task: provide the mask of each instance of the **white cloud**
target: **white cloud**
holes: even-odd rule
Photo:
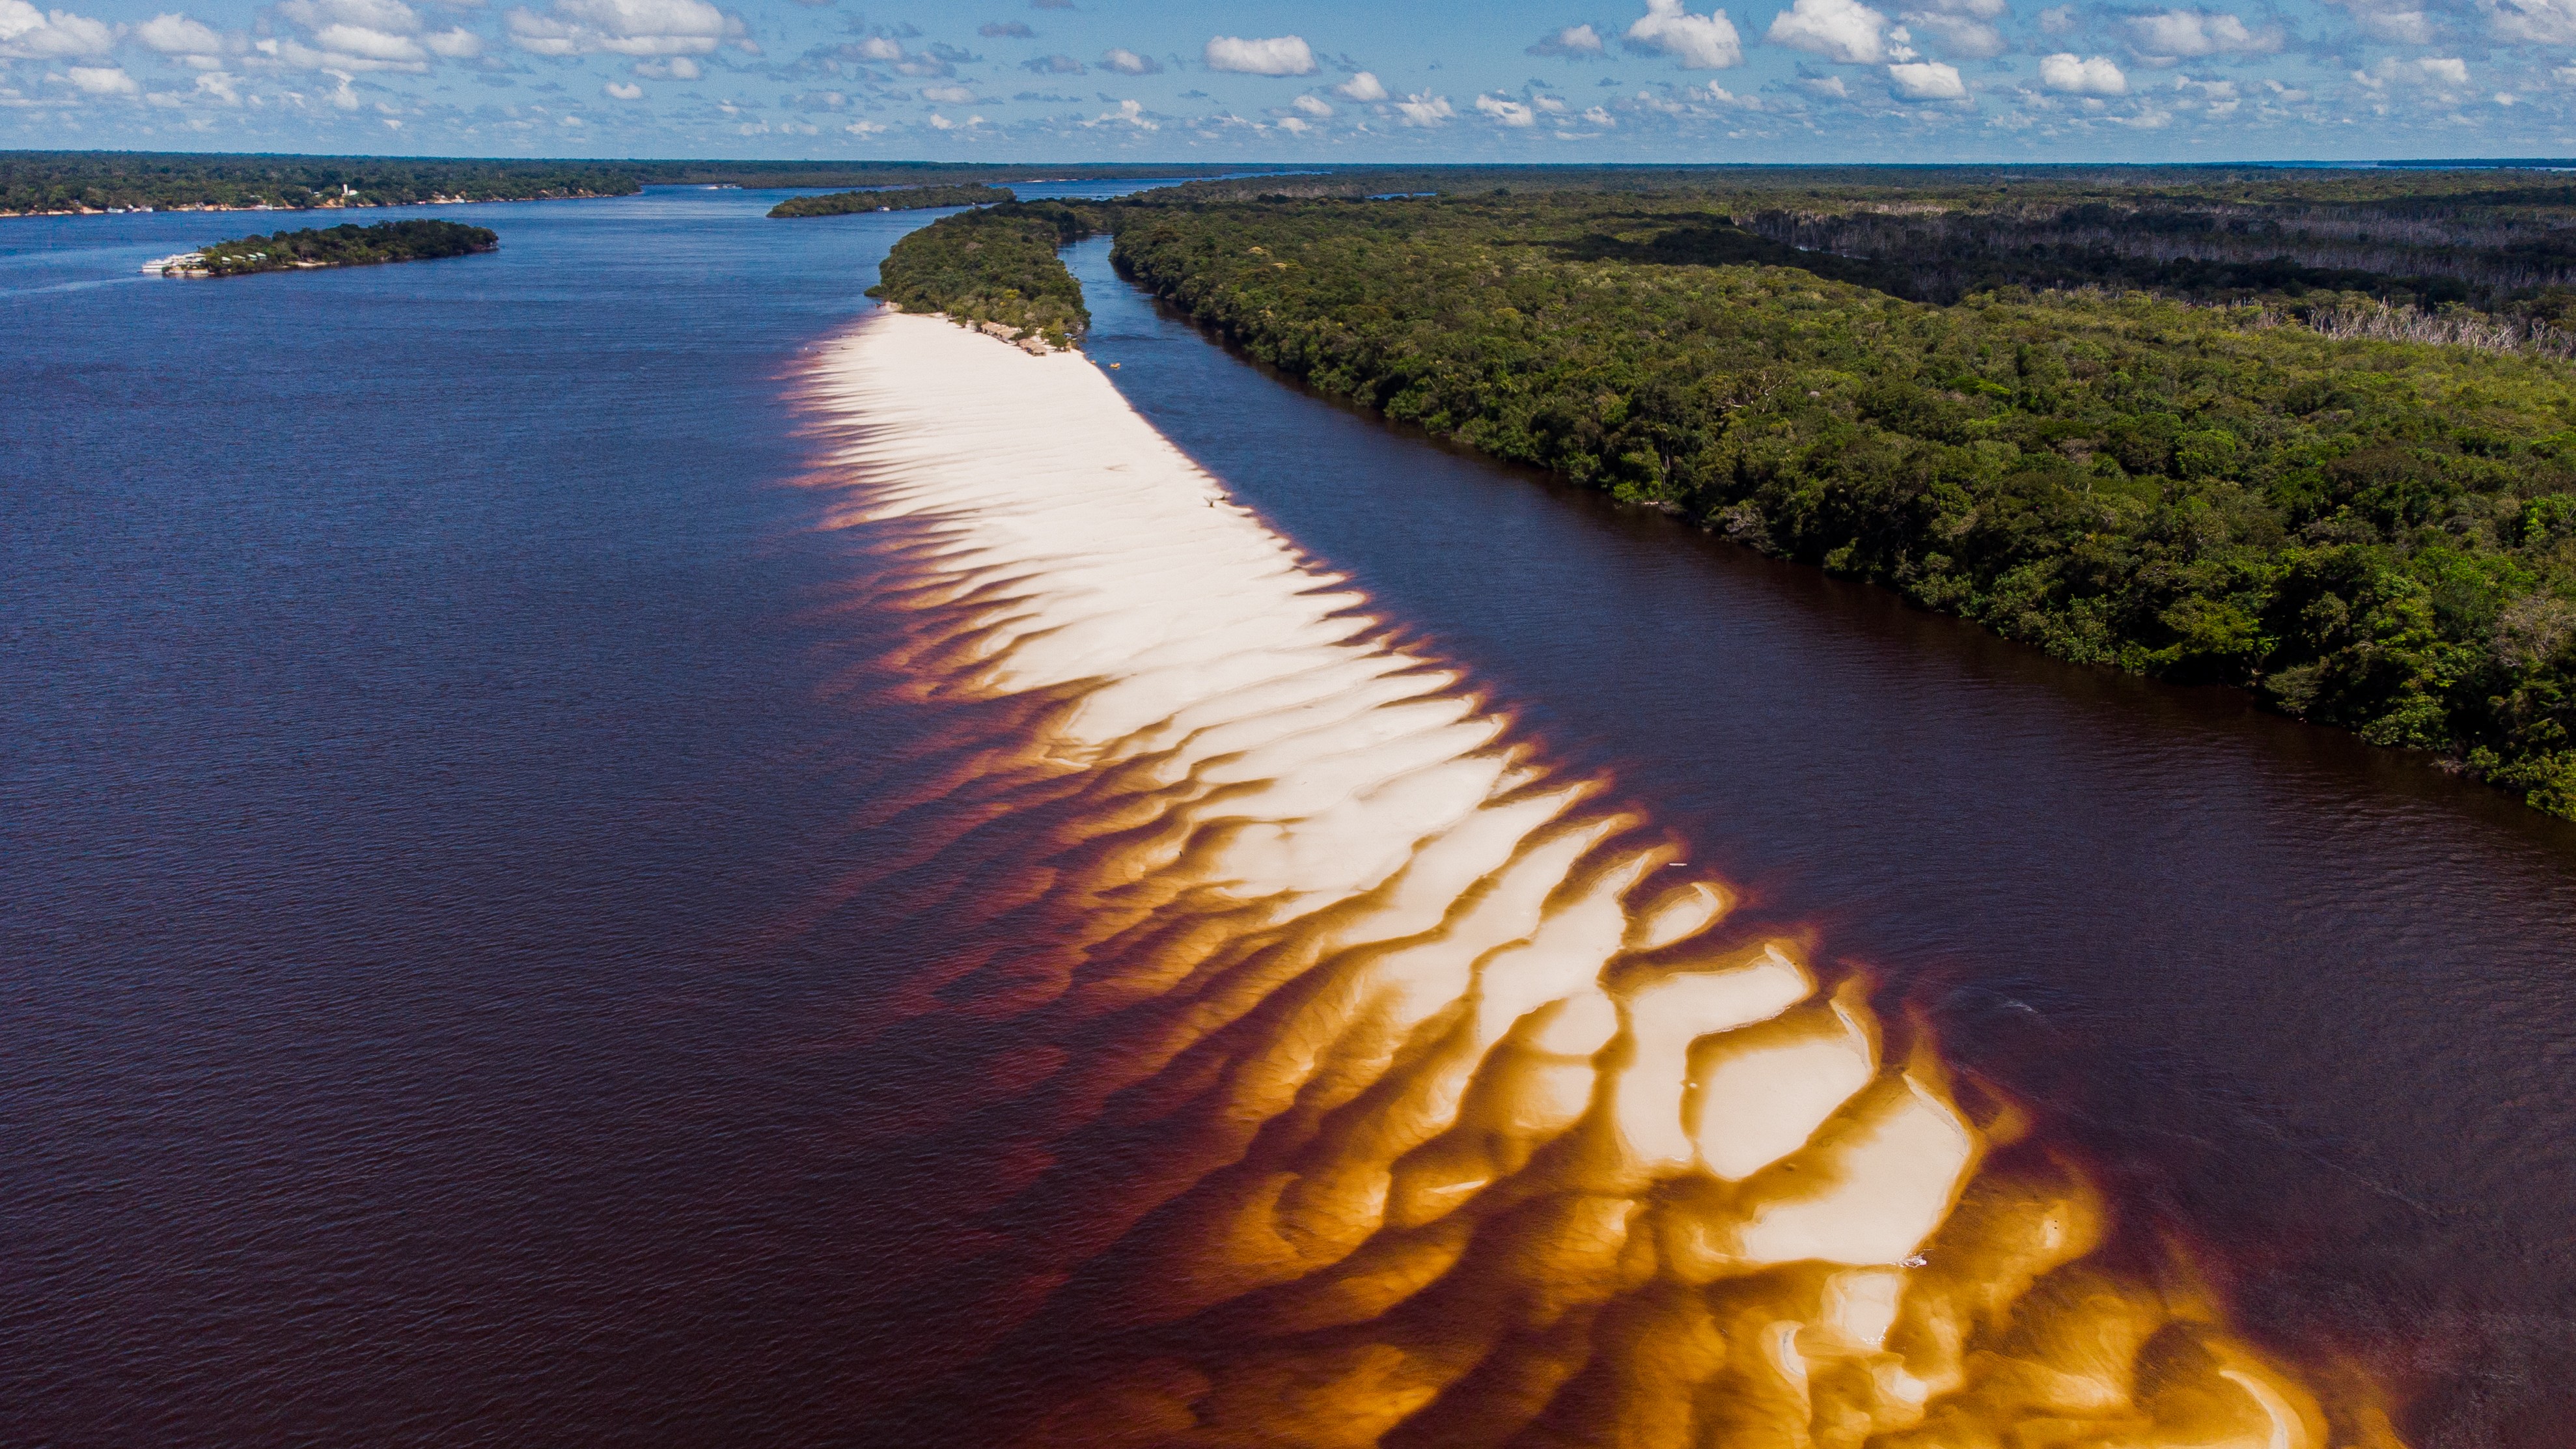
[[[1158,61],[1131,50],[1113,47],[1104,53],[1101,63],[1107,70],[1126,75],[1142,75],[1159,73],[1163,68]]]
[[[1934,46],[1944,52],[1966,58],[1983,59],[2002,54],[2009,47],[1993,22],[2007,13],[2007,0],[1918,0],[1918,7],[1901,12],[1899,18],[1916,33],[1928,33]]]
[[[2548,45],[2565,45],[2576,42],[2576,0],[2493,0],[2490,22],[2496,33],[2507,40]],[[5,23],[0,23],[0,31],[5,31]]]
[[[219,70],[201,72],[195,79],[195,94],[198,98],[207,99],[229,106],[238,106],[242,104],[234,76]]]
[[[1335,93],[1353,101],[1365,103],[1381,102],[1388,99],[1389,93],[1377,76],[1367,71],[1356,72],[1347,82],[1334,88]]]
[[[1123,123],[1141,131],[1154,131],[1159,129],[1159,122],[1146,114],[1140,102],[1133,99],[1119,101],[1117,110],[1103,113],[1086,124],[1096,126],[1106,123]]]
[[[2128,85],[2125,75],[2111,59],[2101,56],[2084,58],[2069,52],[2045,56],[2040,63],[2040,80],[2045,89],[2065,94],[2112,96],[2127,94]]]
[[[631,68],[633,74],[643,78],[694,81],[702,78],[704,72],[697,62],[687,56],[677,56],[664,59],[639,61]]]
[[[2283,37],[2277,28],[2252,29],[2239,17],[2230,13],[2174,9],[2134,17],[2128,21],[2133,50],[2150,64],[2167,65],[2183,59],[2222,54],[2254,54],[2280,50]]]
[[[711,53],[728,33],[739,33],[739,26],[706,0],[555,0],[550,14],[541,15],[521,5],[504,17],[514,43],[534,53],[553,57],[606,52],[640,57]]]
[[[2466,86],[2469,81],[2468,67],[2462,58],[2425,57],[2405,62],[2385,57],[2373,68],[2352,72],[2353,79],[2369,90],[2382,90],[2391,83],[2422,85],[2445,88]]]
[[[1335,110],[1331,105],[1312,95],[1299,95],[1292,103],[1295,109],[1310,117],[1321,118],[1335,114]]]
[[[116,29],[102,21],[60,10],[41,12],[24,0],[0,0],[0,58],[45,59],[104,56],[112,50],[118,38]]]
[[[2072,33],[2077,27],[2074,5],[2070,3],[2048,8],[2039,12],[2037,17],[2039,28],[2044,34],[2057,35]]]
[[[1683,0],[1647,0],[1647,13],[1628,28],[1626,42],[1630,49],[1668,55],[1687,69],[1724,69],[1742,63],[1741,38],[1722,8],[1700,17],[1687,14]]]
[[[1811,93],[1839,99],[1849,99],[1849,92],[1841,75],[1808,78],[1803,83]]]
[[[1475,109],[1505,127],[1520,128],[1533,126],[1537,117],[1529,105],[1513,100],[1480,94],[1475,101]]]
[[[889,129],[885,124],[858,118],[842,128],[847,132],[854,135],[865,137],[883,133]]]
[[[483,49],[483,38],[474,32],[460,27],[424,36],[423,42],[432,53],[448,59],[468,59],[480,55]]]
[[[2340,4],[2351,10],[2356,25],[2366,36],[2387,42],[2419,47],[2434,44],[2438,27],[2421,5],[2409,7],[2406,0],[2327,0],[2332,4]]]
[[[643,88],[638,84],[611,81],[604,84],[602,90],[605,95],[615,99],[630,101],[641,99],[644,94]]]
[[[416,63],[425,60],[427,52],[419,41],[409,36],[381,31],[358,25],[331,24],[314,32],[313,41],[327,52],[383,62]]]
[[[1434,95],[1426,91],[1412,94],[1393,103],[1407,124],[1423,127],[1434,127],[1457,114],[1446,96]]]
[[[66,73],[71,83],[83,93],[93,95],[133,95],[139,93],[139,85],[120,67],[113,66],[99,67],[72,66]]]
[[[1210,70],[1270,76],[1312,75],[1318,68],[1306,40],[1293,35],[1258,39],[1223,36],[1212,37],[1205,45],[1204,58]]]
[[[1606,128],[1615,127],[1616,123],[1611,114],[1603,107],[1596,105],[1582,112],[1582,119],[1593,125]]]
[[[136,27],[133,33],[134,39],[150,49],[166,55],[217,55],[224,48],[221,36],[210,27],[181,13],[174,12],[158,15]]]
[[[979,97],[970,89],[962,85],[949,84],[920,88],[919,95],[923,100],[935,103],[966,105],[975,103]]]
[[[1886,16],[1857,0],[1796,0],[1792,8],[1776,15],[1766,35],[1772,42],[1813,53],[1844,64],[1878,64],[1888,60],[1911,60],[1911,52],[1886,44]]]
[[[1533,55],[1571,57],[1600,56],[1604,51],[1604,41],[1589,23],[1565,27],[1526,48],[1525,53]]]
[[[1888,70],[1891,85],[1896,94],[1903,99],[1920,101],[1965,99],[1967,93],[1959,73],[1955,67],[1939,62],[1915,62],[1889,65]]]
[[[865,59],[882,62],[897,62],[905,58],[903,48],[896,40],[883,36],[869,36],[858,42],[857,49],[860,56]]]

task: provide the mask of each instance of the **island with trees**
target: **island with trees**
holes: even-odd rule
[[[498,235],[490,229],[437,220],[405,220],[362,226],[352,224],[244,237],[157,262],[153,267],[165,276],[220,277],[277,271],[367,265],[448,258],[498,250]]]
[[[1073,347],[1090,325],[1081,289],[1057,255],[1058,247],[1082,235],[1089,224],[1082,213],[1059,205],[1030,206],[1017,203],[957,213],[899,239],[880,267],[880,283],[866,292],[909,312],[937,313],[1038,349]]]
[[[1956,169],[1708,172],[1447,169],[1202,182],[1114,202],[1010,206],[944,219],[898,246],[887,294],[920,309],[1079,308],[1079,288],[1036,255],[1049,239],[1110,231],[1115,266],[1254,357],[1395,420],[1669,514],[1749,547],[1878,584],[2064,658],[2181,682],[2235,685],[2279,712],[2434,756],[2550,812],[2576,819],[2576,317],[2576,186],[2545,172]]]
[[[1017,199],[1009,189],[974,183],[956,185],[883,188],[791,197],[775,205],[767,215],[772,218],[804,218],[1007,203]]]

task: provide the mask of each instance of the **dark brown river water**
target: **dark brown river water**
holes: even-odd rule
[[[892,1031],[930,964],[995,950],[993,915],[923,911],[978,880],[951,851],[934,880],[895,806],[966,733],[946,705],[888,698],[876,664],[901,631],[869,603],[882,557],[820,521],[816,442],[792,397],[809,349],[849,323],[876,257],[913,218],[771,229],[757,194],[661,194],[627,201],[493,209],[500,256],[190,290],[117,280],[185,218],[30,224],[9,243],[11,413],[0,449],[0,1125],[0,1440],[38,1445],[928,1443],[1032,1281],[1014,1270],[1083,1218],[1033,1208],[1001,1242],[986,1210],[1055,1166],[1004,1108],[1046,1071],[1003,1017]],[[1260,374],[1115,282],[1096,243],[1072,253],[1099,323],[1091,349],[1141,411],[1286,536],[1353,577],[1394,625],[1463,666],[1569,767],[1606,772],[1767,923],[1924,1013],[1963,1076],[1992,1081],[2084,1157],[2123,1217],[2187,1241],[2248,1334],[2295,1364],[2366,1366],[2417,1446],[2560,1445],[2576,1407],[2576,827],[2238,699],[2060,665],[1892,600],[1415,440]],[[1113,1197],[1151,1173],[1154,1129],[1094,1134],[1098,1163],[1053,1190]]]

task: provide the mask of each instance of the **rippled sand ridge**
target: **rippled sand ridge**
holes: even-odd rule
[[[877,313],[824,353],[803,394],[832,443],[837,519],[892,563],[872,606],[902,611],[910,639],[885,668],[915,698],[959,711],[959,746],[909,784],[912,860],[950,860],[957,887],[907,908],[994,925],[983,950],[925,961],[895,1034],[958,1017],[1025,1040],[994,1090],[1018,1116],[994,1222],[1043,1200],[1054,1233],[1017,1254],[976,1357],[948,1384],[942,1414],[978,1420],[965,1442],[1041,1445],[2322,1445],[2377,1440],[2240,1339],[2179,1256],[2108,1255],[2109,1205],[2009,1104],[1952,1082],[1921,1025],[1873,1010],[1867,981],[1821,978],[1796,943],[1731,928],[1727,886],[1695,876],[1647,813],[1547,763],[1536,741],[1171,447],[1080,354],[1034,357],[935,319]]]

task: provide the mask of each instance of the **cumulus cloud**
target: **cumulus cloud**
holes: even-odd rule
[[[1585,122],[1599,127],[1608,128],[1615,127],[1616,123],[1611,114],[1603,107],[1596,105],[1585,110],[1581,117]]]
[[[713,53],[724,36],[740,33],[740,26],[706,0],[555,0],[550,12],[542,15],[523,6],[513,8],[504,18],[513,41],[523,49],[546,56],[569,56],[603,52],[643,57]]]
[[[1964,99],[1967,93],[1959,73],[1954,67],[1940,62],[1895,63],[1888,67],[1891,89],[1902,99],[1917,101],[1953,100]]]
[[[2040,61],[2040,80],[2045,89],[2059,93],[2107,97],[2127,94],[2128,85],[2125,75],[2110,58],[2101,56],[2085,58],[2069,52],[2047,55]]]
[[[1123,123],[1143,132],[1159,130],[1159,121],[1146,114],[1140,102],[1133,99],[1118,101],[1116,110],[1100,114],[1085,124],[1091,126],[1113,123]]]
[[[1626,32],[1624,42],[1633,52],[1666,54],[1687,69],[1724,69],[1742,63],[1741,38],[1722,8],[1703,16],[1688,15],[1683,0],[1647,0],[1647,13],[1632,24]]]
[[[958,105],[974,104],[978,98],[974,92],[965,86],[951,84],[922,87],[919,92],[921,99],[935,103]]]
[[[2038,26],[2042,33],[2050,35],[2070,34],[2077,28],[2076,7],[2070,3],[2042,9],[2037,16]]]
[[[1393,103],[1406,124],[1422,127],[1435,127],[1457,114],[1446,96],[1434,95],[1426,91],[1412,94]]]
[[[2282,35],[2276,27],[2250,28],[2238,15],[2222,12],[2174,9],[2132,17],[2128,22],[2133,51],[2149,64],[2168,65],[2180,60],[2214,55],[2267,53],[2281,49]]]
[[[61,10],[42,12],[24,0],[0,0],[0,58],[49,59],[104,56],[112,50],[118,38],[116,28],[98,20]]]
[[[603,93],[612,98],[628,101],[638,100],[645,94],[642,86],[628,82],[620,82],[612,81],[604,84],[602,88]]]
[[[1525,53],[1537,56],[1587,57],[1603,55],[1605,47],[1602,39],[1589,23],[1566,27],[1527,47]]]
[[[93,95],[136,95],[141,87],[119,66],[94,67],[74,66],[68,68],[66,74],[71,83],[83,93]]]
[[[2380,90],[2393,83],[2429,86],[2439,88],[2460,88],[2468,85],[2469,73],[2464,60],[2457,58],[2426,57],[2404,62],[2385,57],[2374,67],[2353,72],[2353,79],[2368,89]]]
[[[1311,95],[1299,95],[1292,103],[1295,109],[1309,117],[1322,118],[1334,115],[1335,111],[1333,107],[1319,98]]]
[[[1205,45],[1204,60],[1215,71],[1271,76],[1309,75],[1318,69],[1308,43],[1300,36],[1288,36],[1254,39],[1225,36],[1212,37]]]
[[[1915,8],[1902,11],[1899,17],[1913,33],[1928,37],[1928,42],[1943,52],[1964,58],[1983,59],[2002,54],[2009,47],[1993,22],[2007,13],[2006,0],[1929,0]]]
[[[1886,16],[1857,0],[1796,0],[1792,8],[1777,14],[1766,35],[1771,42],[1816,54],[1833,61],[1852,64],[1872,64],[1913,59],[1912,52],[1903,48],[1904,36],[1888,37]]]
[[[1479,94],[1475,102],[1475,109],[1505,127],[1524,128],[1534,126],[1537,116],[1530,105],[1510,99]]]
[[[1381,102],[1388,99],[1389,93],[1377,76],[1367,71],[1359,71],[1343,84],[1334,88],[1335,93],[1356,102],[1368,103]]]
[[[2495,0],[2490,15],[2490,24],[2501,38],[2511,41],[2557,46],[2576,43],[2576,0]],[[0,35],[6,35],[6,22],[0,20]]]
[[[133,38],[147,48],[165,55],[210,57],[220,54],[224,47],[223,38],[210,27],[182,13],[173,12],[158,15],[135,28]]]
[[[1078,75],[1087,73],[1088,67],[1069,55],[1055,54],[1031,59],[1021,63],[1021,68],[1040,75]]]
[[[2392,43],[2419,46],[2432,44],[2436,38],[2436,27],[2427,13],[2420,9],[2395,9],[2391,10],[2360,10],[2354,15],[2359,28],[2374,38]]]
[[[1128,49],[1112,47],[1104,53],[1101,63],[1104,68],[1123,75],[1143,75],[1160,73],[1163,68],[1158,61]]]

